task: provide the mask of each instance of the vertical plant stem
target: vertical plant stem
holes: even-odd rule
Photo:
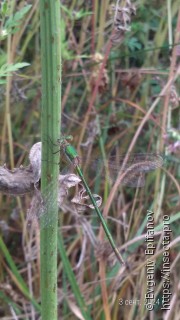
[[[60,121],[61,99],[61,71],[60,16],[60,1],[40,0],[40,17],[41,39],[42,80],[42,98],[41,121],[42,125],[41,129],[42,141],[42,159],[41,186],[42,194],[45,198],[45,192],[49,183],[53,186],[50,191],[52,195],[52,202],[47,204],[47,211],[46,215],[42,216],[40,223],[41,229],[40,241],[41,275],[41,293],[42,315],[42,320],[57,320],[57,239],[58,217],[57,194],[59,167],[59,153],[52,153],[51,141],[56,142],[60,135]],[[48,214],[52,224],[45,226],[44,219],[48,219]],[[55,200],[56,205],[52,204]]]
[[[8,134],[9,150],[11,166],[12,169],[14,166],[14,162],[13,145],[12,128],[11,123],[11,119],[10,100],[10,96],[12,81],[12,77],[7,77],[6,92],[5,112],[5,116],[3,125],[2,136],[1,157],[5,152],[4,153],[4,148],[6,137],[6,133]],[[8,65],[13,63],[13,58],[11,42],[12,40],[12,36],[10,33],[7,38],[7,63]],[[9,1],[10,15],[11,13],[12,16],[15,5],[15,1]]]

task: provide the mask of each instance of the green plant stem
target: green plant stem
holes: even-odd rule
[[[60,135],[60,119],[61,97],[61,54],[60,31],[60,5],[59,1],[44,0],[40,0],[40,17],[41,39],[41,52],[42,74],[42,101],[41,118],[42,128],[41,126],[42,144],[41,187],[42,195],[45,195],[45,190],[47,190],[48,183],[52,183],[53,187],[51,188],[52,196],[57,205],[52,207],[52,202],[47,205],[47,217],[49,214],[51,221],[51,225],[45,226],[44,221],[45,217],[43,215],[40,221],[41,232],[40,237],[41,280],[41,293],[42,315],[42,320],[57,320],[57,239],[58,223],[57,184],[59,172],[59,153],[54,154],[49,146],[49,140],[56,141]]]

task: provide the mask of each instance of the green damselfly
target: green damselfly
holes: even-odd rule
[[[121,171],[122,175],[121,184],[131,187],[140,187],[144,186],[145,180],[145,173],[154,170],[159,167],[163,166],[163,158],[158,154],[149,154],[137,153],[139,154],[134,154],[128,157],[128,161],[124,165],[124,155],[111,157],[111,161],[109,162],[107,161],[103,164],[107,167],[110,174],[114,173],[117,178],[117,172]],[[71,137],[62,138],[58,139],[56,146],[58,145],[63,148],[64,153],[69,162],[71,163],[79,176],[92,203],[95,210],[99,218],[104,230],[107,237],[116,256],[121,263],[125,263],[124,262],[115,244],[110,232],[104,219],[98,207],[95,199],[87,183],[83,174],[80,166],[81,162],[80,158],[76,150],[67,140],[71,140]],[[45,205],[44,208],[38,213],[38,217],[45,213]],[[49,201],[48,197],[47,195],[45,202]],[[95,164],[99,161],[94,160]]]
[[[124,173],[123,174],[124,176],[122,180],[124,184],[135,186],[135,185],[140,187],[144,185],[144,172],[148,172],[148,171],[156,169],[158,167],[162,166],[163,162],[163,158],[159,155],[153,155],[135,154],[131,160],[131,166],[124,165],[123,169]],[[65,140],[59,139],[58,141],[61,146],[62,144],[65,155],[68,159],[73,165],[81,179],[97,214],[103,227],[105,233],[107,237],[116,256],[120,262],[124,263],[124,262],[115,244],[110,232],[104,219],[97,205],[93,195],[85,179],[80,166],[80,159],[78,154],[75,148],[69,143]],[[121,156],[121,163],[123,166],[123,159]],[[115,167],[112,164],[111,169]]]

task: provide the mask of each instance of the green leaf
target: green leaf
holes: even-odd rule
[[[86,16],[91,15],[92,15],[92,12],[90,11],[85,11],[82,9],[79,11],[74,11],[70,10],[65,6],[61,4],[62,5],[60,5],[64,12],[68,15],[71,20],[78,20]]]
[[[72,13],[68,8],[61,4],[60,5],[60,6],[67,15],[71,18],[72,18]]]
[[[6,1],[4,1],[1,5],[1,16],[5,17],[7,15],[8,11],[8,5]]]
[[[61,35],[62,43],[61,41],[62,55],[63,59],[71,59],[72,55],[72,50],[71,52],[68,48],[68,42],[66,40],[66,34],[65,29],[66,31],[66,26],[64,21],[61,17],[60,25]]]
[[[14,17],[14,21],[19,22],[25,15],[30,9],[32,6],[33,5],[28,5],[26,6],[19,11],[15,13]]]
[[[132,37],[131,40],[130,38],[127,44],[129,48],[131,51],[135,51],[137,48],[138,50],[142,49],[142,45],[141,44],[136,37]]]
[[[30,9],[32,6],[33,5],[28,5],[26,6],[19,11],[14,14],[16,15],[9,17],[10,18],[6,21],[5,25],[5,28],[9,29],[9,31],[10,33],[10,29],[11,29],[15,27],[20,26],[18,25],[22,22],[21,21],[25,15]]]
[[[27,66],[31,64],[24,62],[21,63],[11,64],[7,65],[9,64],[6,64],[2,65],[0,69],[0,77],[5,77],[11,75],[10,73],[17,71],[19,69]]]
[[[84,11],[82,8],[81,10],[75,13],[74,16],[75,19],[78,20],[82,18],[87,16],[92,15],[92,12],[88,11]]]

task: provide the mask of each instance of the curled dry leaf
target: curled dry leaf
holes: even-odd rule
[[[93,209],[94,209],[94,206],[91,204],[85,203],[90,200],[90,197],[88,196],[84,187],[82,184],[78,184],[81,186],[81,189],[75,197],[70,201],[78,206],[78,211],[84,211],[86,207]],[[97,194],[93,194],[93,196],[95,200],[98,207],[101,206],[102,202],[102,198],[98,195]]]
[[[115,3],[117,4],[112,6],[112,10],[115,12],[114,15],[114,32],[112,36],[111,35],[111,39],[114,44],[119,42],[120,44],[123,40],[126,32],[131,30],[131,17],[136,14],[136,7],[132,4],[130,0],[129,0],[124,1],[122,8],[119,4],[120,0]]]
[[[34,190],[34,175],[31,166],[25,167],[20,166],[19,168],[14,168],[13,170],[9,170],[5,165],[1,167],[0,168],[0,191],[4,194],[16,196],[21,196]]]
[[[29,159],[34,175],[34,184],[35,184],[40,180],[41,174],[41,142],[37,142],[37,143],[33,145],[30,151],[29,155]]]
[[[59,179],[58,184],[59,184],[58,189],[58,205],[60,209],[61,205],[66,197],[67,197],[68,193],[68,189],[77,185],[81,182],[81,179],[77,176],[74,174],[68,174],[64,175],[59,175]]]
[[[48,208],[51,203],[51,209],[54,204],[58,202],[58,206],[62,208],[62,204],[67,197],[68,193],[68,189],[73,187],[78,186],[79,188],[76,195],[71,202],[77,207],[78,211],[84,211],[86,207],[93,208],[93,205],[85,203],[84,202],[89,200],[89,196],[85,195],[86,192],[85,189],[80,182],[82,180],[76,175],[71,173],[64,175],[59,175],[58,186],[58,199],[53,195],[52,190],[53,189],[51,184],[48,185],[42,198],[40,190],[38,188],[38,184],[40,180],[41,176],[41,141],[32,146],[29,156],[30,164],[28,167],[24,167],[14,168],[13,170],[9,170],[5,165],[0,168],[0,193],[16,196],[22,196],[30,192],[35,191],[31,203],[30,208],[27,214],[27,221],[28,225],[33,220],[37,221],[40,217],[46,213]],[[98,195],[94,195],[95,199],[97,203],[97,207],[101,205],[101,199]]]
[[[34,195],[31,204],[30,208],[27,214],[27,222],[29,226],[33,220],[37,220],[41,217],[45,215],[49,207],[53,208],[58,201],[58,207],[61,208],[63,203],[67,197],[69,188],[77,186],[79,188],[77,193],[71,201],[76,207],[77,211],[84,211],[87,207],[92,209],[95,207],[91,204],[88,204],[89,198],[84,187],[81,182],[81,179],[76,175],[71,173],[64,175],[59,175],[58,182],[58,198],[56,198],[52,191],[52,186],[50,183],[47,187],[47,190],[45,190],[42,197],[41,191],[37,189],[36,185],[39,181],[41,176],[41,142],[37,142],[39,143],[34,144],[30,151],[29,158],[31,166],[33,172],[35,189]],[[102,201],[101,197],[95,194],[94,193],[94,197],[98,207],[101,205]],[[47,222],[45,218],[45,225],[50,224],[50,221]]]
[[[101,70],[104,58],[102,54],[100,53],[96,53],[92,56],[92,60],[91,58],[93,64],[92,69],[90,80],[90,89],[92,93],[96,85],[100,70]],[[104,67],[102,71],[101,78],[98,84],[98,92],[100,95],[107,91],[109,80],[107,69]]]
[[[34,195],[32,199],[30,208],[27,213],[27,225],[29,226],[31,225],[33,221],[37,221],[38,220],[43,216],[45,216],[44,222],[44,226],[51,224],[50,217],[48,216],[46,214],[50,205],[53,210],[53,208],[56,204],[57,201],[58,203],[58,207],[61,208],[62,204],[67,197],[68,193],[68,189],[77,185],[78,185],[81,179],[74,174],[68,174],[66,175],[59,175],[58,186],[58,198],[55,198],[54,194],[52,192],[52,186],[51,182],[47,187],[48,188],[44,191],[44,195],[43,197],[40,191],[41,190],[35,189]]]

